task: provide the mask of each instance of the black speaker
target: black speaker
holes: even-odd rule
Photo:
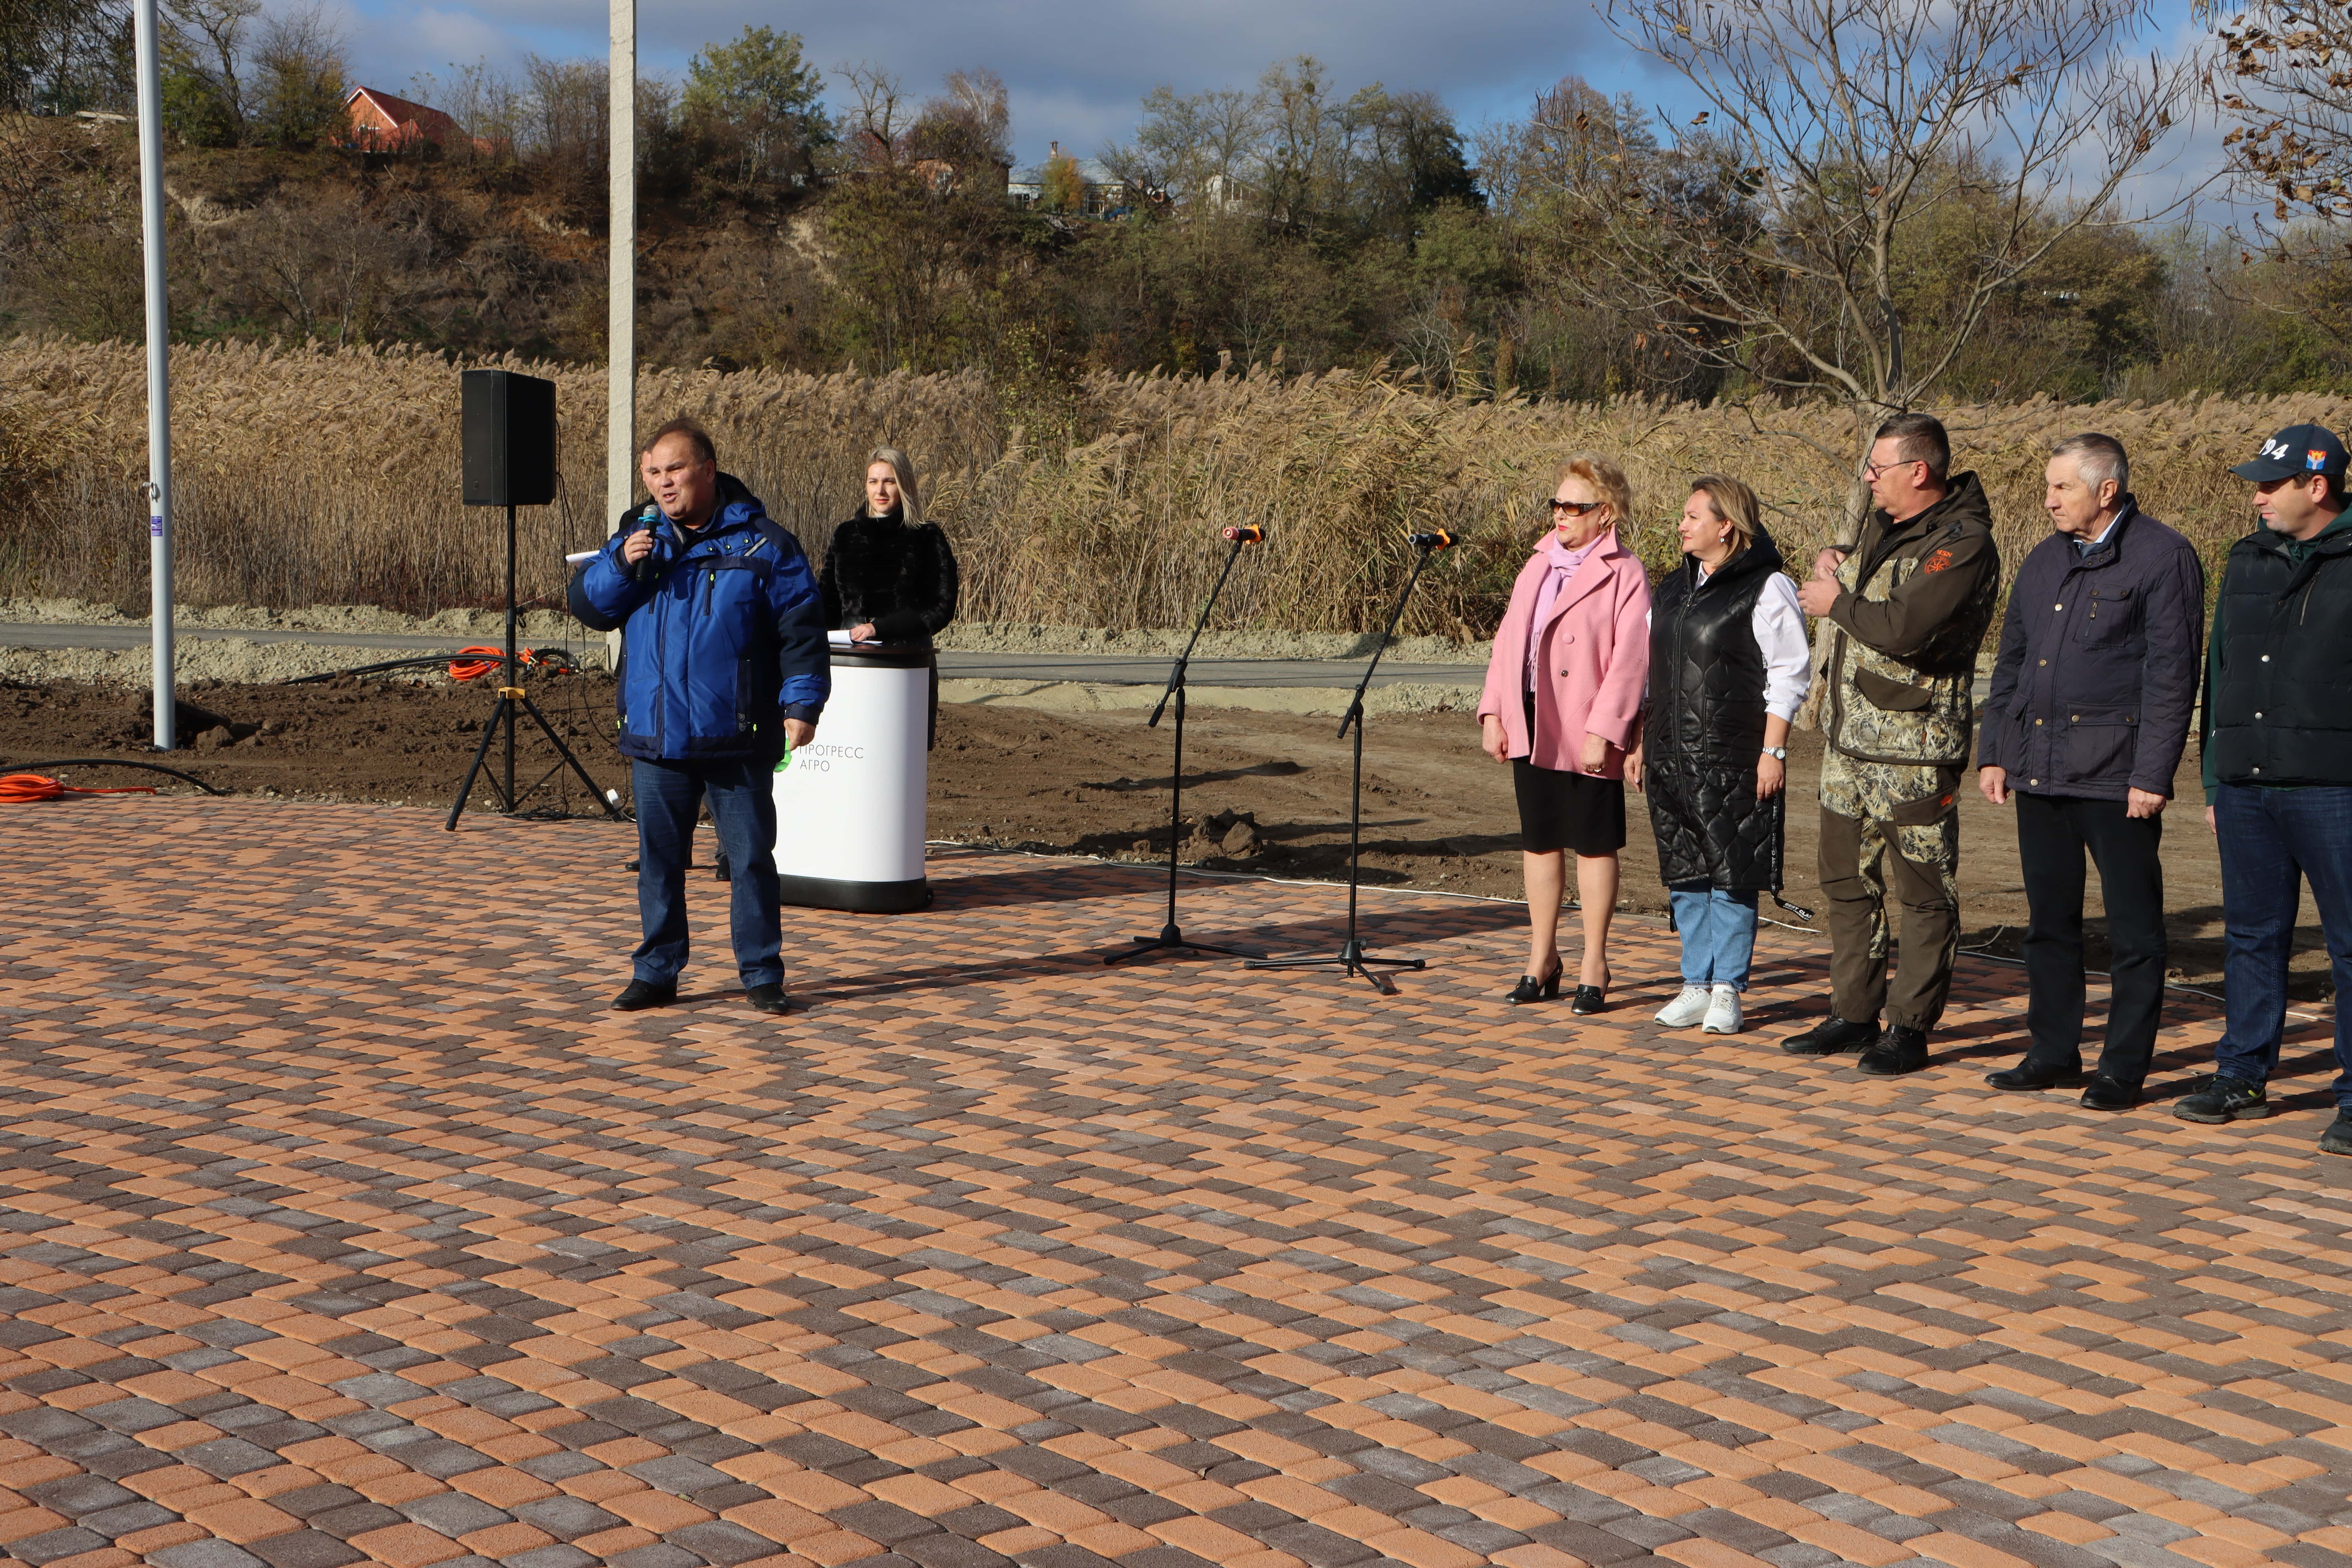
[[[556,494],[556,385],[551,381],[493,368],[462,372],[462,456],[464,504],[470,506],[533,506],[552,503]]]

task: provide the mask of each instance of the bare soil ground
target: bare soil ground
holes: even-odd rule
[[[150,751],[147,695],[116,687],[64,683],[0,685],[0,769],[80,756],[159,759],[228,791],[446,807],[473,751],[492,695],[475,687],[344,680],[314,686],[214,686],[189,689],[182,705],[183,752],[162,760]],[[1148,730],[1139,717],[1079,718],[1015,707],[951,704],[943,709],[931,773],[933,836],[986,846],[1145,859],[1166,854],[1171,729]],[[1350,752],[1329,718],[1195,708],[1186,733],[1183,859],[1204,868],[1325,880],[1345,877]],[[1510,775],[1478,752],[1475,721],[1460,713],[1375,716],[1366,740],[1363,867],[1366,882],[1507,898],[1522,896]],[[2174,976],[2187,984],[2220,982],[2219,859],[2201,817],[2193,754],[2182,766],[2181,798],[2167,816],[2166,856]],[[1963,791],[1962,889],[1967,945],[2013,957],[2026,916],[2011,817],[1969,791]],[[592,673],[538,681],[531,692],[598,781],[627,795],[627,771],[612,746],[610,679]],[[1818,909],[1813,800],[1820,742],[1801,731],[1792,743],[1788,858],[1790,901]],[[1636,797],[1623,872],[1623,908],[1654,913],[1664,908],[1647,821]],[[2309,910],[2297,946],[2295,995],[2326,998],[2326,955]],[[532,803],[583,814],[596,809],[584,790],[561,775]],[[552,752],[527,726],[517,773],[527,784],[556,766]],[[80,768],[62,770],[73,783],[137,784],[138,774]],[[2102,968],[2106,958],[2094,877],[2089,959]]]

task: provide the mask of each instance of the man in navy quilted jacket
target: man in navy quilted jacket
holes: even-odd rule
[[[688,949],[685,881],[698,809],[707,798],[731,879],[731,940],[751,1006],[768,1014],[785,1012],[772,771],[788,748],[807,745],[831,689],[821,597],[804,552],[739,480],[719,470],[710,437],[691,420],[675,420],[656,432],[640,457],[640,473],[654,503],[625,519],[620,531],[572,582],[571,608],[592,629],[625,629],[625,653],[618,688],[619,751],[631,759],[640,847],[638,890],[645,939],[634,953],[634,977],[612,1005],[628,1012],[674,1003]]]
[[[2053,531],[2025,557],[2013,585],[1980,724],[1979,790],[1995,805],[2013,804],[2029,919],[2022,950],[2028,982],[2028,1048],[2018,1065],[1986,1075],[1995,1089],[2038,1091],[2078,1080],[2086,998],[2083,943],[2086,854],[2100,874],[2112,962],[2110,1003],[2102,1053],[2080,1104],[2116,1112],[2138,1104],[2160,1030],[2168,953],[2160,850],[2163,817],[2196,709],[2204,599],[2200,558],[2186,538],[2137,508],[2123,444],[2089,431],[2058,442],[2045,468],[2045,503]]]

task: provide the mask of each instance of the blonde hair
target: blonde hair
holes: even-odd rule
[[[1730,554],[1733,558],[1753,546],[1761,530],[1760,505],[1753,490],[1740,480],[1710,473],[1693,479],[1690,493],[1706,496],[1715,517],[1730,527],[1732,548]]]
[[[1611,527],[1624,525],[1632,520],[1633,501],[1630,483],[1622,469],[1606,458],[1591,453],[1573,453],[1560,464],[1555,481],[1555,490],[1559,483],[1573,477],[1590,484],[1611,507]]]
[[[904,521],[910,524],[918,521],[920,510],[916,471],[910,460],[901,449],[881,445],[870,453],[866,467],[868,471],[875,463],[887,464],[893,469],[901,496],[901,514]],[[861,501],[861,513],[872,515],[870,503]]]

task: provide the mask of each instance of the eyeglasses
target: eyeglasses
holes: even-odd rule
[[[1926,459],[1901,459],[1890,464],[1880,465],[1874,462],[1865,464],[1864,472],[1868,480],[1874,480],[1892,468],[1926,461]]]
[[[1564,513],[1580,518],[1607,503],[1601,501],[1579,502],[1554,499],[1549,501],[1550,510],[1555,516]]]

